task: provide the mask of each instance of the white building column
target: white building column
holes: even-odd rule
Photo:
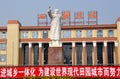
[[[43,61],[44,61],[42,54],[42,44],[43,43],[39,42],[39,65],[43,65]]]
[[[83,45],[82,52],[82,65],[87,65],[87,60],[86,47],[86,42],[82,42],[82,47]]]
[[[97,44],[96,42],[93,42],[93,46],[92,59],[93,65],[97,65],[97,46],[96,48]]]
[[[103,63],[104,65],[108,65],[108,54],[107,47],[107,43],[108,42],[104,41],[103,54]]]
[[[19,66],[23,65],[23,56],[22,47],[22,43],[19,43]]]
[[[76,59],[76,51],[75,46],[75,42],[72,42],[72,65],[76,65],[77,64],[76,61],[77,57]]]
[[[114,65],[118,65],[118,42],[114,42]]]
[[[32,43],[29,42],[29,46],[28,57],[28,65],[32,65]]]

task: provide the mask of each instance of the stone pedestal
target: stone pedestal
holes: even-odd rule
[[[64,64],[63,60],[64,60],[62,47],[49,47],[48,54],[48,65],[63,65]]]

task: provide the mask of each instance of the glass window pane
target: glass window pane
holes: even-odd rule
[[[28,38],[28,32],[22,32],[22,38]]]
[[[76,37],[78,38],[82,37],[82,31],[80,30],[76,30]]]
[[[32,34],[32,38],[38,38],[38,32],[37,31],[33,31]]]
[[[71,31],[70,30],[67,30],[63,31],[63,38],[71,38]]]
[[[6,50],[6,44],[5,43],[1,43],[0,46],[0,50]]]
[[[108,30],[108,37],[113,37],[114,35],[114,30]]]
[[[97,61],[98,65],[103,65],[103,43],[102,42],[98,42],[97,45]]]
[[[77,43],[76,46],[76,52],[77,56],[76,54],[77,58],[76,56],[77,61],[77,65],[82,65],[82,47],[83,49],[82,43]]]
[[[6,32],[1,32],[1,38],[6,38]]]
[[[39,65],[39,48],[38,44],[34,44],[33,48],[34,50],[34,65]]]
[[[92,54],[93,48],[92,50],[93,46],[92,43],[87,43],[86,46],[87,59],[87,65],[92,65]]]
[[[48,38],[48,31],[43,31],[43,38]]]
[[[103,37],[103,31],[101,30],[97,30],[97,37]]]
[[[28,65],[28,55],[29,49],[28,44],[23,44],[23,65]]]
[[[5,62],[6,60],[6,55],[0,55],[0,62]]]
[[[44,55],[44,63],[45,65],[48,64],[48,52],[49,44],[45,43],[44,42],[43,47],[44,51],[43,49]]]
[[[66,64],[71,65],[72,65],[72,44],[68,43],[64,43],[63,46],[63,50],[64,54],[63,52],[64,58],[64,64],[68,65]]]
[[[107,45],[108,43],[107,47],[108,57],[108,64],[110,65],[114,65],[114,49],[115,45],[114,47],[114,42],[108,42]]]
[[[85,36],[89,37],[92,37],[92,30],[86,30],[86,34],[88,35]]]

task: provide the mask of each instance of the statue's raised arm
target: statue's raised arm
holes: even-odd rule
[[[48,9],[48,14],[52,21],[52,17],[51,8],[50,6]]]

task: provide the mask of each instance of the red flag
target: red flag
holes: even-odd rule
[[[41,19],[45,19],[46,18],[46,14],[41,14],[37,16],[39,17],[37,18]]]
[[[75,14],[74,18],[77,19],[82,19],[83,17],[83,12],[80,11],[80,12],[75,13]]]
[[[70,11],[63,11],[63,16],[62,14],[63,20],[71,19],[70,18]]]

